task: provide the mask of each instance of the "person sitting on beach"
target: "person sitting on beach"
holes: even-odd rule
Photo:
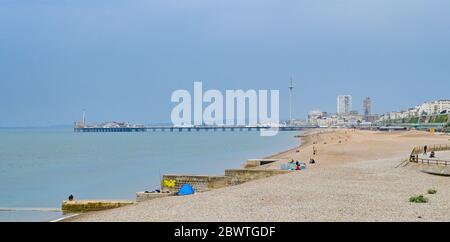
[[[314,158],[311,158],[309,163],[311,164],[315,164],[315,162]]]
[[[435,152],[433,151],[431,151],[429,158],[435,158]]]
[[[74,196],[72,194],[70,195],[69,195],[68,199],[69,201],[73,201],[74,200]]]

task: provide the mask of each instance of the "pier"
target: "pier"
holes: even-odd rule
[[[273,130],[278,129],[278,131],[299,131],[311,128],[316,128],[313,126],[283,126],[279,127],[263,126],[188,126],[184,127],[178,126],[143,126],[139,127],[74,127],[74,132],[148,132],[146,131],[155,132],[189,132],[210,131],[214,132],[221,131],[250,131]]]

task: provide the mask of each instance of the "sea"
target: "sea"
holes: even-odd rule
[[[160,179],[162,174],[181,174],[222,175],[227,168],[240,168],[247,159],[264,157],[299,145],[299,140],[294,137],[299,132],[279,132],[277,136],[267,137],[262,136],[256,131],[236,131],[164,132],[102,133],[75,133],[71,127],[54,127],[50,128],[0,128],[0,221],[51,221],[65,216],[59,209],[62,202],[72,193],[76,199],[121,199],[134,200],[137,191],[151,191],[160,188]]]

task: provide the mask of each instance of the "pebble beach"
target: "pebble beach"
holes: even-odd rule
[[[256,169],[279,169],[280,165],[292,159],[307,162],[312,156],[316,160],[317,164],[308,164],[307,170],[295,171],[290,173],[252,181],[239,185],[222,188],[187,196],[174,196],[151,200],[120,208],[96,212],[91,212],[72,217],[63,221],[177,221],[187,222],[202,221],[356,221],[450,221],[450,177],[432,175],[421,172],[421,168],[416,164],[405,162],[414,146],[450,143],[450,135],[434,134],[416,131],[388,132],[353,130],[321,130],[307,132],[301,136],[302,146],[268,157],[279,159],[276,163],[269,164]],[[412,203],[408,200],[411,196],[424,194],[429,199],[429,203]],[[429,188],[437,190],[437,194],[426,194]],[[313,156],[313,149],[318,153]]]

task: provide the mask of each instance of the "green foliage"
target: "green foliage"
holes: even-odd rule
[[[430,194],[436,194],[437,192],[437,190],[433,188],[431,188],[427,190],[427,193]]]
[[[409,198],[409,202],[416,203],[426,203],[428,202],[428,198],[427,198],[422,195],[417,195],[419,196],[413,196]]]
[[[448,114],[443,114],[445,115],[426,116],[416,117],[397,119],[390,120],[386,123],[397,124],[406,124],[404,123],[411,124],[430,123],[447,123],[447,126],[449,126],[449,119]]]
[[[418,123],[419,121],[419,117],[414,117],[410,119],[410,123]]]
[[[434,122],[437,123],[447,123],[448,121],[448,115],[446,114],[444,115],[440,115],[435,117]]]

